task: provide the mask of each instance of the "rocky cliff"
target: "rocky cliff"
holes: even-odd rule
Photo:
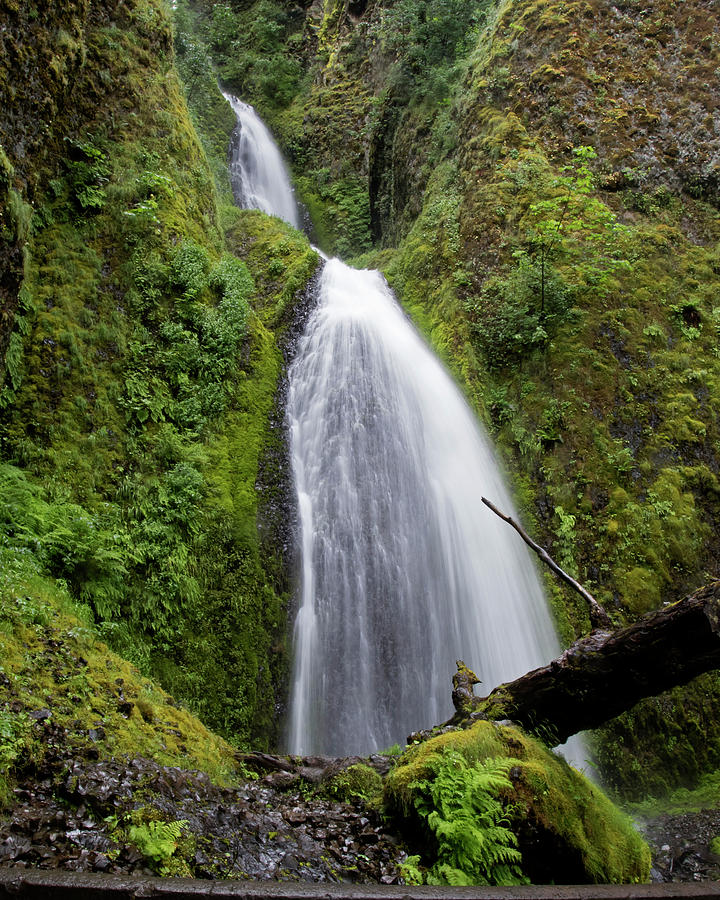
[[[594,591],[619,622],[631,619],[717,574],[719,261],[717,68],[719,27],[712,3],[514,2],[407,0],[397,2],[179,3],[175,14],[155,0],[24,5],[3,0],[0,73],[0,345],[4,361],[0,427],[5,629],[14,702],[28,715],[54,707],[71,724],[74,690],[38,684],[22,648],[28,627],[50,652],[58,635],[42,632],[42,603],[74,603],[87,627],[233,741],[267,746],[276,741],[286,673],[286,634],[293,562],[282,424],[282,373],[298,306],[318,259],[302,235],[231,205],[224,158],[234,121],[216,88],[215,76],[256,104],[281,140],[321,246],[382,269],[494,433],[530,527],[561,563]],[[705,677],[686,692],[661,696],[606,727],[596,752],[606,778],[631,796],[690,782],[720,761],[717,677]],[[564,640],[588,630],[587,610],[548,581]]]

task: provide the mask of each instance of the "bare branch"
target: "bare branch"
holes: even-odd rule
[[[550,556],[545,549],[538,545],[514,519],[500,511],[488,498],[482,497],[482,502],[499,517],[513,527],[524,541],[554,573],[583,597],[589,605],[591,623],[594,628],[614,628],[613,623],[606,611],[586,589],[561,568]]]

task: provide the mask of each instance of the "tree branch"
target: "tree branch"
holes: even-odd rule
[[[561,568],[550,556],[545,549],[532,540],[519,523],[509,516],[500,511],[492,502],[483,496],[481,501],[499,517],[513,527],[524,541],[554,573],[583,597],[589,605],[591,623],[594,628],[614,628],[613,623],[606,611],[586,589]]]

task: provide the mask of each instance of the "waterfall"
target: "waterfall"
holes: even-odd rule
[[[243,208],[258,209],[281,218],[296,228],[300,228],[300,220],[289,177],[283,159],[272,136],[253,108],[232,95],[223,92],[223,96],[230,104],[237,118],[237,124],[232,140],[230,156],[230,174],[233,191],[237,204]]]
[[[487,440],[454,382],[406,318],[379,272],[354,270],[333,259],[324,267],[318,307],[309,320],[290,374],[289,416],[294,470],[299,500],[302,547],[302,601],[294,631],[295,657],[289,742],[291,752],[345,755],[370,752],[403,740],[410,731],[440,723],[452,713],[450,694],[456,659],[462,659],[481,677],[484,692],[550,660],[560,649],[536,571],[521,540],[480,502],[483,493],[510,513],[513,507]]]
[[[309,319],[289,373],[288,422],[299,513],[302,566],[300,605],[294,626],[294,660],[287,748],[295,754],[355,755],[372,752],[404,740],[409,732],[443,722],[451,713],[451,681],[457,659],[462,659],[481,677],[484,692],[552,659],[560,649],[542,587],[524,543],[480,502],[483,494],[516,516],[489,442],[454,382],[403,313],[380,272],[352,269],[334,258],[323,266],[318,304]],[[229,97],[238,117],[240,135],[233,157],[232,179],[238,202],[274,213],[296,225],[297,212],[284,165],[270,135],[249,106]],[[579,762],[585,755],[578,741],[571,753]],[[284,192],[271,200],[268,185]]]

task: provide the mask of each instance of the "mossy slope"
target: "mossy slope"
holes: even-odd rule
[[[205,66],[200,91],[189,82],[186,93],[203,107],[194,120],[204,127],[211,164],[198,138],[174,64],[171,8],[158,0],[119,3],[56,4],[39,14],[9,3],[3,44],[19,75],[3,70],[4,111],[3,134],[2,180],[4,252],[14,265],[12,278],[3,281],[5,367],[0,435],[3,459],[13,463],[2,500],[5,546],[33,555],[42,574],[63,580],[108,642],[234,741],[267,747],[277,734],[284,681],[288,561],[256,528],[279,480],[276,398],[283,363],[277,337],[292,319],[292,304],[313,273],[318,259],[304,239],[266,218],[243,225],[220,175],[219,146],[235,124]],[[21,79],[35,48],[49,69]],[[246,248],[262,237],[267,257],[241,261]],[[228,244],[221,221],[236,224]],[[72,55],[63,46],[64,34],[74,42]]]
[[[147,679],[100,641],[93,626],[80,618],[67,589],[41,573],[31,556],[1,549],[2,577],[0,584],[0,645],[2,652],[0,718],[0,783],[2,804],[8,801],[14,774],[42,767],[46,753],[94,759],[115,756],[152,758],[161,764],[205,771],[221,783],[232,778],[236,768],[231,747],[208,730],[155,683]]]

